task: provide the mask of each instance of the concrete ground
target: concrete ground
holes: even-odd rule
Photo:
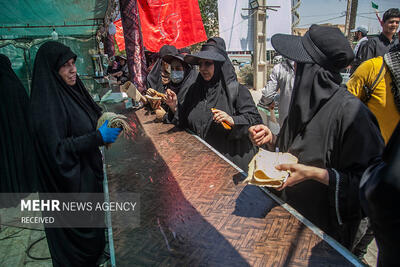
[[[50,259],[49,259],[50,256],[44,232],[43,230],[36,230],[22,229],[15,227],[2,226],[0,233],[0,266],[24,267],[49,267],[53,265]],[[29,251],[31,258],[28,256],[27,251],[30,245],[41,238]],[[43,260],[33,258],[48,258]]]
[[[7,266],[18,267],[22,266],[35,267],[42,267],[52,266],[52,264],[43,226],[39,224],[35,225],[31,225],[30,229],[26,228],[25,226],[20,224],[21,209],[19,204],[17,207],[5,209],[0,209],[0,266]],[[31,212],[29,213],[24,213],[24,216],[28,215],[31,216],[41,216],[36,212]],[[31,194],[25,199],[36,198],[37,194]]]

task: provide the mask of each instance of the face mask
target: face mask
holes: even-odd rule
[[[170,78],[172,82],[178,84],[176,83],[180,83],[183,80],[184,76],[184,71],[171,71]]]

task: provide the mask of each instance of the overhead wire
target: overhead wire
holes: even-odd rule
[[[234,29],[236,27],[246,21],[248,21],[244,19],[242,20],[241,21],[234,25],[232,25],[232,27],[225,29],[224,30],[220,32],[220,34]],[[253,15],[254,15],[256,11],[252,12],[251,14],[246,16],[246,17],[250,17],[249,18]]]
[[[341,16],[330,18],[316,22],[309,23],[307,24],[300,25],[297,27],[301,27],[308,26],[314,24],[316,24],[330,21],[331,20],[341,18],[347,16],[345,15],[341,15]]]
[[[340,18],[344,17],[347,15],[342,13],[344,12],[339,12],[341,13],[331,13],[332,15],[335,14],[341,14],[343,15],[339,16],[322,20],[320,21],[309,23],[300,25],[297,27],[301,27],[308,26],[313,24],[317,24]],[[377,18],[366,17],[368,16],[361,16],[363,15],[370,14],[374,14],[377,12],[364,12],[362,13],[358,13],[357,16],[360,17],[366,18],[369,19],[374,20]],[[329,14],[323,14],[325,15],[321,15],[301,16],[304,17],[316,17],[328,15]],[[385,11],[380,11],[377,13],[382,13]]]

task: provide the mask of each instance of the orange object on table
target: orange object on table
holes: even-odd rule
[[[223,127],[227,130],[231,130],[232,128],[228,121],[222,121],[221,123]],[[217,110],[215,108],[211,108],[211,110]]]

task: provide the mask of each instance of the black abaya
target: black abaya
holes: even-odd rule
[[[298,157],[300,163],[311,166],[327,169],[329,174],[329,187],[311,179],[285,189],[284,196],[289,204],[324,231],[348,248],[351,248],[353,239],[362,215],[358,195],[358,187],[362,173],[371,164],[380,159],[384,145],[376,119],[367,107],[345,89],[339,86],[341,79],[340,74],[328,71],[316,64],[298,64],[289,114],[282,127],[277,142],[280,151],[289,152]]]
[[[364,173],[360,186],[360,196],[363,209],[369,218],[378,246],[378,266],[398,266],[398,254],[400,250],[399,242],[400,236],[400,215],[398,206],[400,202],[400,122],[392,135],[385,150],[383,158],[383,162],[372,166]]]
[[[77,75],[76,84],[72,87],[67,85],[58,73],[59,68],[70,59],[77,57],[69,48],[58,42],[47,42],[40,47],[36,56],[33,73],[30,109],[31,121],[36,143],[42,175],[42,192],[68,193],[72,192],[89,193],[103,193],[103,183],[102,158],[99,148],[103,143],[102,137],[99,131],[96,131],[97,120],[101,114],[101,109],[92,99]],[[94,266],[105,246],[104,229],[100,228],[87,228],[83,229],[71,228],[46,228],[46,234],[54,266]]]
[[[200,73],[195,83],[189,89],[184,100],[183,104],[178,104],[178,113],[176,118],[180,127],[188,129],[203,139],[218,151],[245,171],[248,169],[248,164],[257,151],[251,142],[248,137],[248,129],[250,126],[262,123],[262,121],[251,95],[248,89],[240,85],[235,107],[232,111],[222,77],[221,66],[215,63],[215,72],[213,77],[209,82],[205,82]],[[224,129],[222,125],[214,122],[211,108],[215,108],[224,111],[233,118],[235,124],[230,131]]]
[[[1,127],[0,136],[0,193],[28,193],[37,191],[37,182],[36,159],[29,123],[29,99],[26,90],[19,79],[11,68],[11,63],[5,55],[0,54],[0,123]],[[9,206],[2,202],[0,208]]]

